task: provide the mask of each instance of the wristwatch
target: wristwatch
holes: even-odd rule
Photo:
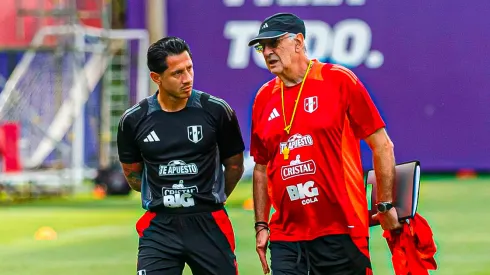
[[[384,213],[388,211],[392,208],[393,208],[393,204],[390,202],[381,202],[377,204],[376,203],[377,211],[380,213]]]

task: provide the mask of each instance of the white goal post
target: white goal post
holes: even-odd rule
[[[0,121],[19,121],[21,125],[22,144],[27,144],[21,158],[23,168],[29,171],[14,175],[5,174],[0,172],[0,182],[12,181],[16,182],[35,181],[48,172],[38,170],[55,149],[66,150],[65,159],[66,163],[64,167],[55,173],[49,172],[54,177],[70,178],[71,184],[79,185],[83,180],[86,171],[84,160],[85,105],[90,95],[107,71],[112,57],[112,51],[108,47],[116,48],[125,43],[137,41],[136,84],[136,100],[138,101],[148,96],[149,92],[149,78],[146,66],[146,51],[149,46],[149,36],[147,31],[142,29],[102,29],[77,25],[63,25],[61,26],[47,26],[40,29],[33,38],[29,48],[24,54],[7,81],[4,88],[0,94]],[[69,44],[72,52],[62,57],[63,76],[58,79],[53,80],[53,73],[45,73],[53,68],[49,57],[43,57],[40,49],[44,46],[47,38],[71,36]],[[57,80],[61,90],[55,94],[49,91]],[[59,102],[57,107],[51,101],[55,96]],[[63,144],[63,140],[70,140],[68,144]],[[71,135],[67,136],[71,129]]]

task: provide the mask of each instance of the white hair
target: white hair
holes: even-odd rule
[[[297,34],[292,33],[288,33],[288,39],[293,40],[295,39],[293,38],[295,38]],[[307,53],[306,43],[305,41],[303,48],[304,53]]]

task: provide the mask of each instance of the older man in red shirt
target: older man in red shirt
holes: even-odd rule
[[[308,58],[305,48],[305,23],[294,14],[280,13],[267,18],[261,25],[259,35],[248,43],[262,53],[269,70],[278,77],[264,84],[257,93],[253,106],[251,140],[251,153],[256,163],[253,176],[253,188],[257,238],[257,250],[265,274],[270,271],[265,257],[267,244],[270,237],[271,267],[274,275],[305,274],[353,275],[370,274],[371,270],[368,245],[369,232],[367,203],[360,154],[360,139],[365,140],[373,151],[374,168],[379,180],[378,197],[379,219],[384,230],[391,230],[400,227],[396,211],[392,205],[392,188],[395,177],[395,162],[392,143],[385,130],[385,124],[364,86],[354,73],[342,66],[319,62]],[[276,211],[269,220],[271,203]]]

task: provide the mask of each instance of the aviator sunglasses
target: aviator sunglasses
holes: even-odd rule
[[[258,44],[254,46],[255,50],[259,53],[263,53],[264,50],[266,46],[270,47],[272,49],[276,49],[279,44],[280,41],[286,38],[291,38],[297,36],[294,34],[288,34],[285,36],[279,37],[277,38],[269,39],[259,42],[258,43]]]

